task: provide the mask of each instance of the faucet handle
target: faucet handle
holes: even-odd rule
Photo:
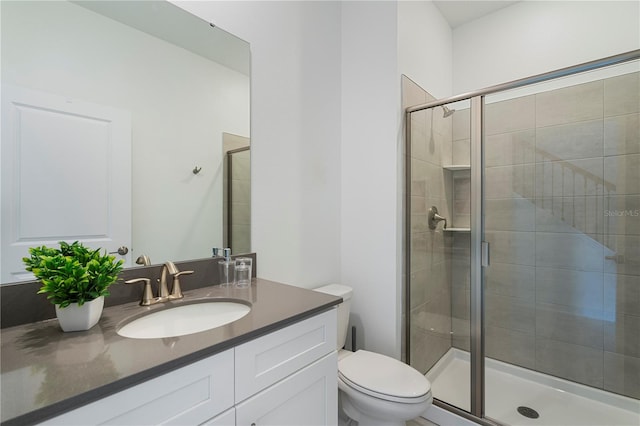
[[[179,277],[182,275],[189,275],[195,272],[192,270],[188,270],[186,271],[182,271],[178,272],[173,275],[173,284],[171,293],[169,297],[171,299],[179,299],[184,297],[181,289]]]
[[[133,284],[141,282],[144,282],[144,289],[140,305],[144,306],[148,306],[155,303],[151,287],[151,280],[148,278],[138,278],[125,281],[125,284]]]

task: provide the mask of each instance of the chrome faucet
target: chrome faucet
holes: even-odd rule
[[[160,278],[158,281],[158,296],[154,298],[149,278],[138,278],[125,281],[126,284],[132,284],[140,282],[144,282],[145,285],[140,305],[147,306],[166,301],[171,300],[179,299],[184,297],[181,288],[179,278],[182,275],[192,274],[195,271],[179,271],[173,262],[168,261],[163,264]],[[172,288],[171,293],[169,293],[167,281],[167,276],[169,273],[172,277]]]

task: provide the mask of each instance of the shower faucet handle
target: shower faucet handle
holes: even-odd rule
[[[444,229],[448,228],[447,227],[447,219],[442,216],[438,214],[438,210],[436,206],[433,206],[429,209],[428,214],[428,224],[430,229],[436,229],[437,223],[441,221],[444,221]]]

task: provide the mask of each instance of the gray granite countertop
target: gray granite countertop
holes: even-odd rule
[[[63,413],[250,340],[331,308],[340,302],[340,298],[309,290],[261,279],[254,279],[251,287],[242,289],[211,286],[185,292],[185,299],[144,307],[131,303],[105,308],[99,323],[89,331],[62,333],[55,319],[8,328],[1,330],[1,420],[4,425],[33,424]],[[132,317],[144,312],[167,308],[199,298],[219,298],[240,299],[250,302],[252,306],[250,313],[241,319],[221,327],[185,336],[154,339],[132,339],[119,336],[116,332],[118,327]]]

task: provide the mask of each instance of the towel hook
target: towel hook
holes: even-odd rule
[[[197,175],[202,169],[202,167],[195,166],[192,171],[194,175]]]

